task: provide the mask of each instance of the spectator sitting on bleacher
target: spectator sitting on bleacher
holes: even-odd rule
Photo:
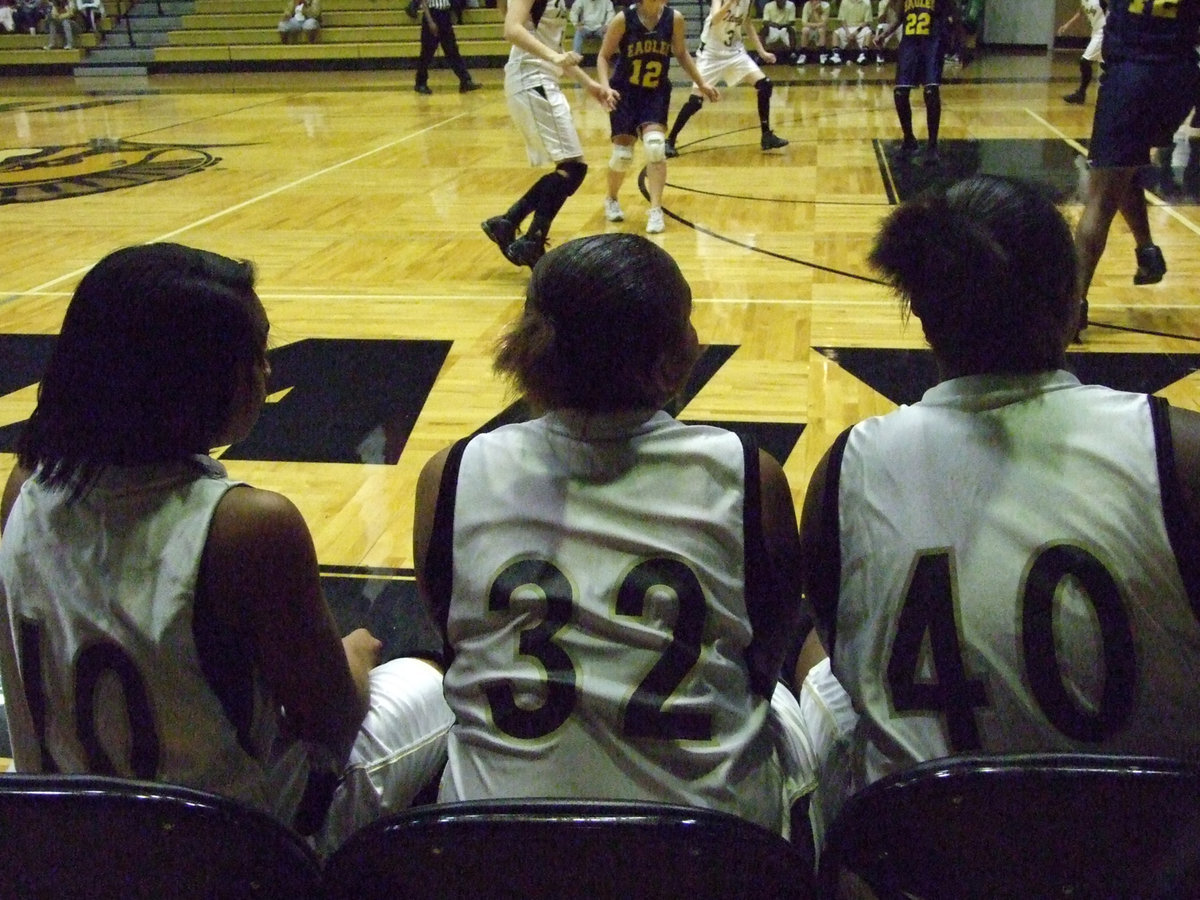
[[[801,66],[808,60],[804,48],[811,47],[819,52],[819,61],[823,66],[828,60],[827,48],[830,7],[828,0],[806,0],[801,9],[800,28],[797,62]]]
[[[17,30],[22,33],[34,34],[44,29],[42,26],[50,7],[49,0],[15,0],[14,15]]]
[[[102,0],[77,0],[79,11],[88,29],[94,33],[99,33],[101,29],[101,23],[106,14]]]
[[[870,0],[842,0],[839,9],[840,24],[834,32],[834,48],[831,60],[833,65],[840,65],[842,61],[842,52],[847,50],[845,58],[849,58],[849,52],[852,47],[857,49],[856,63],[861,65],[867,62],[867,53],[873,46],[872,9]]]
[[[576,0],[570,9],[569,18],[574,27],[572,50],[582,56],[585,40],[603,40],[606,28],[614,17],[615,11],[612,0]]]
[[[52,0],[50,12],[46,19],[48,39],[44,49],[48,50],[55,49],[56,35],[61,34],[64,49],[73,49],[77,10],[73,0]]]
[[[8,33],[14,33],[16,29],[16,21],[14,5],[14,0],[0,0],[0,29]]]
[[[793,0],[774,0],[765,5],[762,15],[763,23],[760,36],[764,48],[776,54],[782,61],[790,62],[795,59],[797,45],[795,29],[796,11]]]
[[[286,0],[282,18],[278,25],[281,41],[287,43],[295,41],[302,32],[309,42],[317,41],[321,26],[320,0]]]

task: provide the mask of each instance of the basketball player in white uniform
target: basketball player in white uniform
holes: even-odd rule
[[[1063,97],[1068,104],[1080,105],[1085,102],[1087,89],[1093,77],[1094,64],[1102,61],[1102,49],[1105,20],[1105,4],[1100,0],[1080,0],[1080,9],[1058,29],[1057,34],[1062,37],[1083,14],[1087,17],[1090,27],[1090,35],[1088,43],[1079,61],[1080,73],[1080,84],[1077,90]]]
[[[95,266],[77,287],[41,386],[38,406],[18,441],[18,459],[0,505],[0,666],[17,771],[106,774],[181,784],[233,797],[268,812],[312,839],[323,854],[382,813],[404,808],[441,767],[451,715],[442,698],[440,671],[421,659],[396,659],[377,666],[381,643],[361,628],[340,640],[321,592],[311,537],[297,509],[283,498],[227,478],[222,466],[197,448],[231,444],[245,437],[261,409],[270,369],[266,359],[267,324],[249,264],[173,244],[153,244],[114,252]]]
[[[885,222],[869,259],[920,320],[944,378],[917,403],[855,425],[838,439],[814,472],[805,504],[801,536],[810,554],[806,589],[835,672],[862,717],[852,735],[829,759],[819,782],[826,815],[836,814],[841,799],[882,776],[928,759],[963,753],[1081,752],[1142,754],[1194,758],[1200,749],[1200,542],[1196,526],[1200,493],[1200,417],[1154,398],[1081,383],[1061,366],[1079,314],[1077,267],[1069,225],[1036,186],[979,176],[951,187],[941,196],[906,203]]]
[[[703,82],[714,87],[720,82],[731,86],[746,82],[753,84],[757,93],[757,105],[761,131],[760,146],[765,151],[786,147],[789,142],[775,134],[770,127],[770,100],[773,89],[772,83],[750,56],[744,43],[747,33],[760,58],[772,65],[777,58],[762,46],[761,40],[750,19],[752,0],[713,0],[703,27],[700,45],[696,55],[696,63]],[[666,157],[677,157],[676,145],[679,134],[688,122],[702,107],[704,98],[699,88],[694,88],[679,112],[668,136]]]
[[[570,16],[566,0],[500,0],[500,8],[505,17],[504,34],[512,46],[505,68],[505,91],[510,113],[524,140],[530,164],[537,167],[553,161],[554,170],[544,175],[503,214],[484,220],[482,229],[512,264],[533,266],[544,252],[551,224],[567,198],[576,193],[587,172],[582,146],[559,80],[564,72],[572,74],[605,109],[611,112],[617,100],[616,93],[598,83],[580,68],[581,54],[563,50],[563,33]],[[519,234],[523,222],[532,214],[532,220],[525,234]]]
[[[419,588],[445,630],[450,658],[444,692],[456,716],[440,799],[555,796],[665,801],[721,809],[786,834],[792,802],[811,789],[816,738],[804,716],[821,715],[820,684],[805,683],[800,702],[780,682],[782,662],[799,641],[799,548],[789,488],[777,462],[727,430],[682,424],[660,408],[685,382],[698,349],[688,285],[668,254],[641,236],[615,233],[574,240],[551,252],[535,267],[524,314],[501,342],[496,363],[545,415],[464,440],[433,458],[420,477],[414,534]]]

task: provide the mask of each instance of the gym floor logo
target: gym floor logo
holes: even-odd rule
[[[22,150],[0,150],[0,205],[66,199],[128,188],[148,183],[173,179],[208,168],[222,161],[200,145],[145,143],[117,138],[99,138],[87,143]]]

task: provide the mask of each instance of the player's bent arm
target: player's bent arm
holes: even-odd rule
[[[769,588],[764,594],[768,608],[749,611],[754,630],[754,638],[748,656],[753,669],[770,677],[772,682],[779,678],[784,660],[793,652],[803,636],[801,632],[804,621],[802,602],[802,553],[793,498],[786,476],[778,462],[769,453],[759,450],[761,522],[772,578]],[[786,673],[789,681],[792,673]]]
[[[1171,406],[1169,410],[1169,419],[1174,455],[1176,474],[1183,508],[1190,519],[1189,533],[1200,537],[1200,413]],[[1191,552],[1200,554],[1200,545],[1191,548]]]
[[[625,11],[616,15],[607,27],[597,57],[597,74],[599,83],[606,88],[610,87],[611,67],[611,61],[618,53],[620,42],[625,32]]]
[[[345,647],[321,591],[316,555],[310,532],[298,509],[282,495],[241,485],[228,490],[216,508],[203,553],[196,604],[215,619],[213,624],[245,633],[255,648],[257,662],[274,700],[283,708],[289,729],[297,737],[323,746],[344,762],[367,710],[366,684],[356,684]]]
[[[498,0],[498,7],[504,16],[504,25],[503,32],[505,39],[515,46],[554,65],[562,67],[568,71],[580,71],[577,65],[582,57],[572,51],[556,52],[536,38],[524,25],[531,17],[532,0]]]
[[[819,461],[811,474],[802,509],[799,531],[799,537],[802,548],[802,584],[805,612],[814,622],[822,644],[828,649],[830,645],[828,639],[840,581],[837,547],[828,545],[839,538],[836,530],[826,519],[836,514],[836,508],[827,508],[827,495],[834,448],[832,446]]]
[[[675,11],[674,15],[672,39],[672,50],[675,57],[688,76],[693,82],[699,92],[712,102],[719,100],[719,92],[715,87],[705,82],[692,56],[687,48],[686,37],[686,21],[682,13]]]
[[[445,622],[445,610],[438,609],[429,586],[429,576],[427,562],[443,471],[450,449],[446,448],[437,453],[425,464],[419,476],[415,496],[413,534],[413,556],[418,595],[440,630]]]
[[[10,514],[22,486],[32,473],[17,464],[12,469],[5,485],[2,497],[0,501],[0,534],[7,523]]]

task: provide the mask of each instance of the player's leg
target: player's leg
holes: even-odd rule
[[[757,108],[760,124],[761,135],[760,142],[761,149],[765,151],[785,147],[789,142],[775,134],[770,127],[770,109],[773,90],[773,84],[769,78],[764,75],[754,82],[757,98]]]
[[[678,136],[690,120],[703,106],[704,99],[698,92],[692,91],[678,113],[667,138],[666,154],[668,158],[675,158],[678,154],[676,147]]]
[[[446,738],[455,718],[442,696],[442,672],[424,660],[408,657],[391,660],[370,670],[370,706],[356,738],[343,777],[334,794],[325,822],[314,843],[325,855],[361,827],[382,816],[407,808],[420,790],[437,777],[446,762]]]
[[[607,181],[608,191],[604,201],[605,219],[610,222],[619,222],[624,220],[624,215],[619,203],[619,191],[633,162],[633,146],[635,139],[633,134],[618,134],[614,133],[612,137],[612,153],[609,161]]]
[[[647,233],[660,233],[665,229],[665,223],[662,208],[662,197],[666,181],[667,168],[665,151],[666,143],[662,126],[658,124],[645,126],[642,133],[642,141],[646,159],[647,187],[650,205],[648,213],[646,229]]]
[[[934,165],[939,161],[938,139],[940,128],[941,109],[940,88],[939,84],[926,84],[923,89],[923,94],[925,105],[928,140],[923,159],[924,165]]]

